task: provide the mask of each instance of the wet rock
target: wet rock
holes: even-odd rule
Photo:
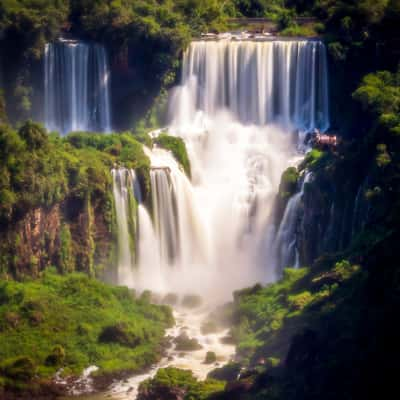
[[[235,344],[233,337],[230,335],[229,335],[222,337],[220,340],[220,341],[222,344],[233,345]]]
[[[184,400],[186,392],[186,390],[182,388],[176,387],[172,387],[165,385],[159,385],[149,388],[141,388],[138,395],[137,400]]]
[[[213,370],[208,374],[207,378],[211,378],[224,381],[233,381],[237,379],[241,370],[241,366],[239,363],[231,362],[224,366]]]
[[[202,304],[202,299],[200,296],[196,295],[185,295],[181,303],[183,307],[190,308],[196,308],[201,306]]]
[[[204,335],[212,334],[217,332],[218,331],[218,327],[216,323],[213,321],[205,321],[201,326],[201,333]]]
[[[174,306],[178,304],[178,295],[174,293],[168,293],[168,294],[164,296],[163,301],[162,299],[163,304],[168,304],[166,305]]]
[[[184,332],[177,337],[176,337],[174,341],[176,345],[176,350],[185,352],[188,351],[194,351],[202,349],[202,347],[196,338],[191,338]]]
[[[215,352],[209,351],[206,354],[205,360],[204,363],[207,364],[211,364],[216,362],[217,358]]]

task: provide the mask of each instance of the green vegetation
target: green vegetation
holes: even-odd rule
[[[186,148],[185,142],[180,137],[170,136],[162,132],[157,138],[153,141],[158,145],[163,148],[171,151],[175,158],[182,166],[187,176],[190,178],[191,174],[190,163]]]
[[[295,167],[289,167],[283,172],[279,188],[279,195],[280,199],[285,200],[286,200],[292,196],[297,190],[297,186],[299,177],[299,173]]]
[[[113,248],[115,229],[115,220],[112,193],[112,179],[110,171],[114,166],[122,166],[136,169],[145,199],[150,191],[150,162],[143,150],[142,144],[137,141],[132,134],[126,133],[117,134],[73,133],[63,139],[55,133],[48,134],[41,125],[28,121],[17,130],[5,124],[0,125],[0,224],[3,228],[0,233],[0,270],[2,274],[20,277],[24,275],[37,275],[38,271],[50,265],[56,265],[62,273],[78,270],[95,273],[95,269],[111,264],[115,255]],[[38,224],[37,229],[33,231],[28,227],[32,224]]]
[[[183,400],[206,400],[210,395],[223,390],[225,383],[211,379],[208,379],[204,381],[199,381],[193,376],[192,372],[170,367],[168,368],[158,370],[154,378],[147,380],[140,384],[138,399],[141,400],[149,400],[157,398],[174,398],[169,396],[179,394]]]
[[[164,330],[174,322],[169,307],[152,305],[140,299],[135,299],[135,294],[125,287],[111,287],[82,274],[70,274],[64,277],[47,270],[39,280],[22,282],[4,282],[0,284],[0,386],[17,387],[38,378],[48,378],[62,367],[64,375],[76,375],[90,365],[98,365],[100,375],[120,372],[126,370],[136,372],[153,363],[161,356]]]
[[[49,206],[64,200],[68,195],[83,199],[93,195],[104,197],[109,190],[111,183],[110,170],[115,163],[131,168],[135,168],[143,172],[144,177],[148,174],[149,162],[142,149],[142,145],[129,134],[116,134],[110,135],[79,133],[75,133],[63,138],[55,134],[48,135],[41,125],[28,121],[17,131],[6,125],[0,126],[0,141],[1,147],[0,154],[2,179],[0,183],[0,216],[2,220],[10,221],[15,215],[22,214],[31,208],[42,206]]]
[[[370,111],[375,115],[382,126],[388,129],[395,135],[400,135],[400,70],[393,74],[388,71],[380,71],[376,73],[365,76],[359,88],[354,92],[353,97],[361,103],[365,110]]]

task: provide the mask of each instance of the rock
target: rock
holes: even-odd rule
[[[205,321],[201,326],[201,333],[204,335],[215,333],[218,331],[218,327],[216,323],[213,321]]]
[[[216,362],[217,358],[215,352],[209,351],[206,354],[205,360],[204,363],[207,364],[211,364]]]
[[[224,366],[213,370],[207,375],[207,378],[210,378],[225,381],[232,381],[236,380],[239,374],[241,369],[241,365],[239,363],[231,362]]]
[[[178,295],[174,293],[168,293],[163,299],[162,301],[163,303],[168,305],[173,306],[177,305],[178,301]]]
[[[179,351],[194,351],[202,349],[202,347],[199,343],[197,339],[193,338],[189,338],[189,336],[184,332],[177,337],[176,337],[174,341],[176,345],[176,350]]]
[[[186,390],[182,388],[176,387],[172,387],[165,385],[157,385],[156,387],[146,388],[140,390],[138,395],[137,400],[184,400],[186,392]]]
[[[235,342],[232,336],[230,335],[229,335],[222,337],[220,340],[220,341],[222,344],[233,345],[235,344]]]
[[[190,308],[196,308],[201,306],[202,304],[202,299],[200,296],[196,295],[185,295],[181,303],[183,307]]]

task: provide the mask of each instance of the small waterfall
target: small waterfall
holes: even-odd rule
[[[134,189],[137,184],[134,171],[123,168],[112,170],[113,182],[113,191],[118,232],[118,282],[128,282],[133,280],[133,269],[135,262],[134,250],[135,246],[136,228],[136,215],[134,195]]]
[[[300,191],[292,196],[287,203],[284,214],[279,227],[275,240],[274,249],[276,260],[276,265],[279,270],[285,267],[292,267],[299,268],[299,252],[297,246],[297,234],[296,229],[298,225],[297,223],[299,218],[302,204],[302,200],[304,193],[305,184],[310,182],[312,176],[310,172],[306,172],[302,182]]]
[[[166,260],[168,264],[172,264],[177,258],[179,254],[179,232],[177,222],[177,207],[174,187],[172,183],[170,170],[166,168],[157,168],[151,170],[151,178],[152,200],[156,234],[159,239],[159,252],[161,260]]]
[[[303,40],[295,41],[199,41],[193,42],[184,54],[183,83],[186,93],[179,93],[180,104],[173,103],[174,113],[179,119],[186,118],[196,110],[202,110],[207,116],[212,116],[222,109],[228,109],[241,123],[262,125],[278,122],[286,126],[293,126],[299,130],[310,131],[316,128],[325,131],[329,126],[328,77],[325,45],[321,42]],[[178,115],[174,110],[178,109]]]
[[[47,43],[45,49],[45,124],[47,129],[58,131],[63,134],[73,131],[86,131],[109,132],[111,128],[110,84],[109,80],[110,74],[106,52],[102,45],[70,40],[60,40],[54,43]]]

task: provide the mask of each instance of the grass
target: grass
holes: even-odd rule
[[[81,373],[83,369],[91,365],[99,366],[99,374],[115,373],[127,370],[134,372],[142,369],[157,360],[160,355],[165,329],[174,322],[170,309],[166,306],[155,306],[142,299],[135,299],[134,293],[125,287],[112,287],[82,274],[75,273],[66,276],[58,275],[51,271],[47,271],[40,280],[21,282],[3,282],[0,287],[0,380],[7,381],[17,380],[8,367],[17,358],[25,358],[31,360],[40,377],[49,377],[62,366],[66,375]],[[118,334],[109,335],[116,330],[123,338],[127,337],[131,340],[122,340]],[[103,339],[108,332],[107,340]]]

